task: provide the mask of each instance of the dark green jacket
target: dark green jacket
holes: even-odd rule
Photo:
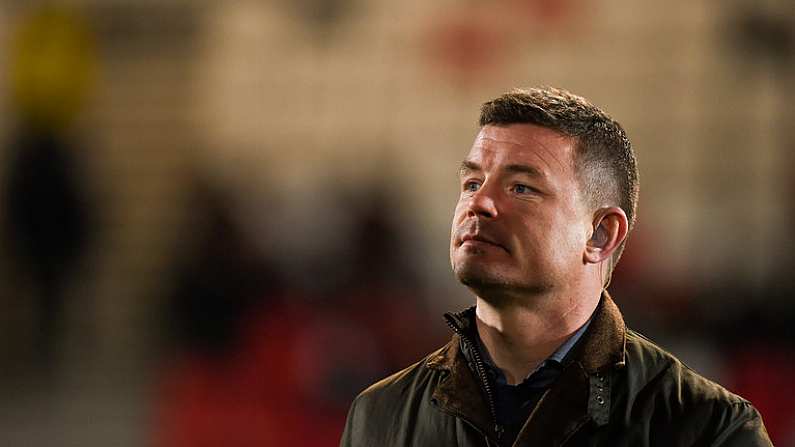
[[[668,353],[638,333],[627,329],[616,305],[605,292],[589,327],[565,361],[563,373],[544,394],[519,434],[514,446],[761,446],[772,446],[760,415],[749,402],[699,375]],[[471,342],[466,326],[473,324],[461,318],[452,325],[456,333],[448,344],[419,362],[369,387],[357,397],[351,407],[341,442],[342,447],[438,446],[497,446],[500,428],[496,425],[488,382],[480,379],[479,369],[483,365],[468,365],[461,349]]]

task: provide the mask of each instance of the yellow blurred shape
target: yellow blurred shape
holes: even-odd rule
[[[10,71],[9,75],[13,100],[21,113],[36,124],[51,127],[60,127],[69,123],[79,110],[85,99],[88,88],[93,81],[95,66],[94,48],[90,32],[81,19],[67,10],[49,6],[35,11],[22,20],[12,39]]]

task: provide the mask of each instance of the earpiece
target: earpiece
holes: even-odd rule
[[[595,226],[593,233],[590,240],[594,245],[603,246],[607,241],[608,236],[607,231],[604,227],[601,222]]]

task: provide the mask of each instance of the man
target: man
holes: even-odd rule
[[[475,307],[445,317],[454,333],[451,342],[419,362],[371,386],[358,396],[351,407],[341,446],[533,446],[578,445],[633,446],[771,446],[759,413],[746,401],[694,372],[640,334],[626,328],[619,310],[605,290],[635,220],[638,186],[636,159],[622,126],[583,98],[555,88],[536,88],[512,91],[482,105],[479,134],[460,169],[460,196],[452,223],[450,257],[455,276],[477,296]]]

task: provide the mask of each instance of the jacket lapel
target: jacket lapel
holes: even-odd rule
[[[515,446],[555,446],[563,444],[568,438],[590,419],[587,402],[589,393],[587,376],[581,367],[576,363],[568,366],[559,378],[554,386],[547,390],[528,419],[517,438]]]
[[[460,350],[461,341],[459,335],[454,335],[450,343],[436,355],[431,357],[426,363],[429,368],[446,371],[433,393],[433,398],[441,410],[465,420],[471,424],[483,434],[493,438],[495,433],[493,428],[487,402],[480,387],[468,366],[466,359]]]

